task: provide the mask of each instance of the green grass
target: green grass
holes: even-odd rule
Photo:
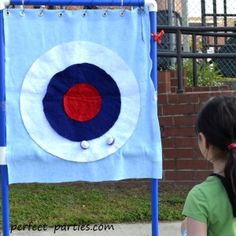
[[[31,223],[37,225],[47,224],[48,226],[61,225],[108,223],[137,222],[147,222],[151,220],[150,183],[138,182],[140,181],[125,182],[121,182],[90,184],[87,183],[51,185],[39,184],[32,184],[14,185],[10,186],[10,198],[11,224],[18,224],[16,225]],[[162,184],[160,191],[160,197],[159,201],[160,209],[160,220],[182,220],[181,212],[186,195],[189,189],[185,187],[175,187]]]

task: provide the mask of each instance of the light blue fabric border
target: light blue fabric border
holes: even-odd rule
[[[151,63],[149,55],[150,51],[150,29],[148,12],[139,13],[139,9],[125,12],[125,17],[120,17],[120,10],[109,10],[106,17],[102,16],[103,11],[97,10],[89,10],[86,17],[82,17],[83,11],[65,11],[63,16],[59,17],[60,10],[45,10],[42,17],[38,16],[39,10],[25,9],[25,17],[20,16],[21,10],[11,9],[9,15],[4,14],[5,25],[6,51],[7,129],[7,161],[9,169],[9,183],[34,182],[45,182],[92,181],[116,180],[134,178],[162,178],[162,156],[160,134],[156,106],[155,91],[150,76]],[[51,48],[59,44],[76,40],[81,41],[88,41],[100,44],[116,52],[128,65],[134,73],[138,81],[141,91],[141,112],[136,130],[126,144],[115,153],[99,161],[87,163],[77,163],[63,160],[49,154],[40,148],[30,137],[24,127],[19,110],[19,93],[25,76],[30,67],[35,60]]]

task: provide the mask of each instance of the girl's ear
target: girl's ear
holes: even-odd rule
[[[198,141],[202,143],[202,144],[205,148],[209,148],[209,143],[208,143],[205,135],[201,132],[199,133],[198,134]]]
[[[209,143],[208,143],[206,138],[204,134],[201,132],[199,132],[198,135],[198,141],[199,147],[204,157],[206,157],[206,153],[208,152],[209,147]]]

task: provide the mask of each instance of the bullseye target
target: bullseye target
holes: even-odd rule
[[[49,50],[35,61],[26,75],[22,87],[20,101],[21,116],[26,129],[31,137],[41,148],[55,156],[66,160],[80,162],[86,162],[95,161],[106,157],[115,152],[124,145],[133,133],[137,124],[140,110],[140,100],[139,87],[136,79],[133,73],[127,65],[116,53],[105,47],[94,43],[82,41],[76,41],[59,45]]]
[[[48,121],[53,129],[62,136],[72,141],[77,141],[90,140],[99,137],[109,130],[114,124],[118,118],[120,111],[121,104],[119,88],[113,79],[104,71],[98,67],[91,64],[83,63],[70,66],[69,67],[53,76],[48,86],[46,95],[43,100],[44,112]]]

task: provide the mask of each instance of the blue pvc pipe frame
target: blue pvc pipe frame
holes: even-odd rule
[[[158,199],[158,179],[152,179],[152,192],[151,197],[152,207],[151,205],[152,211],[152,236],[158,236],[159,234],[158,216],[159,212]],[[151,77],[153,81],[155,87],[157,92],[157,44],[154,40],[152,36],[151,39],[151,50],[150,55],[152,60],[153,66],[152,65]],[[157,29],[157,13],[154,11],[153,11],[151,12],[150,13],[151,33],[156,33]]]
[[[0,10],[0,68],[0,121],[0,148],[3,149],[6,147],[6,129],[5,98],[5,52],[4,33],[3,14],[3,10]],[[5,155],[2,152],[0,157],[4,160],[1,160],[0,169],[1,188],[2,196],[2,224],[3,236],[9,236],[10,234],[10,220],[9,214],[10,216],[9,209],[9,201],[8,180],[8,169],[4,159],[5,159]]]
[[[1,102],[0,111],[0,147],[6,147],[6,129],[5,106],[5,52],[4,35],[3,16],[3,12],[1,9],[0,14],[0,67],[1,65],[0,74],[0,104]],[[10,236],[10,221],[8,180],[8,172],[7,165],[0,165],[1,188],[2,194],[2,219],[3,236]],[[70,1],[54,0],[50,0],[50,6],[51,5],[84,5],[107,6],[144,6],[145,2],[144,0],[108,0],[110,1],[102,0],[93,0],[89,3],[88,0],[74,0]],[[158,217],[158,179],[152,179],[152,192],[151,197],[152,205],[151,209],[152,215],[152,236],[159,236]],[[152,59],[153,65],[151,75],[154,85],[157,90],[157,45],[151,36],[151,50],[150,54]],[[9,3],[15,5],[22,5],[23,1],[25,5],[49,5],[49,0],[28,0],[24,1],[20,0],[13,0]],[[156,33],[157,22],[156,11],[150,11],[151,33]]]
[[[89,0],[63,0],[24,0],[11,0],[10,3],[10,4],[15,5],[61,5],[65,6],[72,5],[81,6],[85,5],[94,6],[140,6],[140,7],[145,5],[145,0]]]

